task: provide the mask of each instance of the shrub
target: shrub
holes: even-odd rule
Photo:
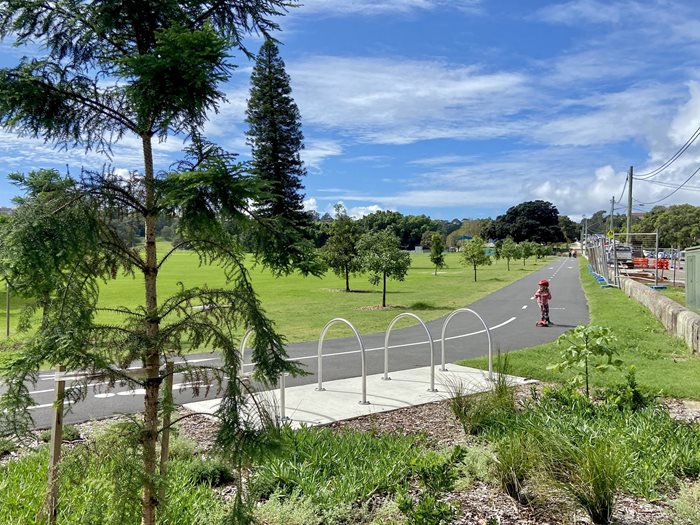
[[[383,434],[379,435],[351,430],[336,431],[322,428],[303,428],[295,431],[285,427],[283,431],[284,446],[281,453],[267,460],[257,468],[251,479],[251,492],[254,497],[264,498],[276,492],[289,495],[297,493],[309,498],[318,508],[329,509],[349,505],[364,501],[374,492],[393,493],[397,485],[415,473],[425,463],[418,460],[424,450],[418,437]]]
[[[464,455],[461,459],[455,466],[456,475],[455,488],[462,490],[469,488],[475,480],[491,483],[496,481],[495,468],[495,460],[493,451],[488,448],[474,445],[464,449]]]
[[[194,456],[196,448],[196,443],[192,440],[186,437],[171,434],[169,442],[168,455],[169,459],[174,460],[190,460]]]
[[[592,441],[580,444],[570,443],[563,443],[556,457],[549,457],[549,468],[552,476],[563,490],[585,510],[595,524],[606,525],[610,523],[612,518],[616,494],[622,483],[625,473],[625,461],[612,442],[602,439],[593,439]]]
[[[288,496],[284,494],[276,493],[272,495],[268,500],[254,510],[254,516],[259,522],[271,525],[317,525],[320,521],[319,516],[320,512],[318,508],[314,506],[310,499],[296,492]]]
[[[628,410],[637,411],[652,405],[656,403],[656,395],[640,390],[636,380],[636,369],[633,365],[628,368],[626,375],[626,383],[620,384],[602,389],[598,394],[606,403],[613,404],[617,406],[620,410]]]
[[[196,459],[189,462],[187,467],[190,481],[197,485],[207,485],[211,487],[216,487],[224,485],[233,481],[234,476],[229,466],[222,461],[214,458]]]
[[[81,439],[81,435],[79,431],[76,426],[72,425],[64,425],[63,430],[62,441],[66,442],[69,441],[75,441]],[[50,442],[51,438],[51,431],[52,430],[48,429],[40,432],[39,437],[40,440],[46,443]]]
[[[5,437],[0,437],[0,457],[13,452],[17,449],[17,447],[13,440]]]
[[[400,494],[397,498],[397,504],[399,509],[406,517],[406,521],[407,525],[445,525],[452,522],[456,515],[456,511],[454,507],[448,503],[440,500],[433,493],[422,493],[415,502],[408,494]]]
[[[493,429],[503,430],[509,427],[516,413],[516,409],[513,388],[508,383],[507,375],[509,367],[507,354],[502,360],[499,353],[495,367],[496,371],[492,389],[486,392],[475,394],[466,394],[464,385],[459,383],[448,386],[453,396],[450,402],[450,407],[453,413],[467,434],[477,435]]]
[[[528,499],[523,490],[526,480],[538,461],[537,454],[527,435],[522,432],[515,432],[500,440],[495,446],[496,454],[495,471],[501,486],[508,495],[520,502],[527,503]]]

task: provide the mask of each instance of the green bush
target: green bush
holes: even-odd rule
[[[0,437],[0,457],[10,453],[14,452],[17,448],[16,444],[11,439],[4,437]]]
[[[495,446],[496,456],[495,469],[497,478],[504,491],[510,496],[520,502],[527,503],[528,499],[523,490],[526,480],[539,461],[538,455],[531,439],[524,432],[514,432],[497,442]]]
[[[141,457],[131,438],[138,436],[138,426],[132,423],[120,423],[100,431],[93,442],[65,450],[60,470],[60,503],[58,521],[61,525],[120,525],[140,522],[140,485],[142,466]],[[46,487],[48,447],[42,447],[36,451],[0,466],[0,514],[2,523],[36,523],[35,517],[42,507]],[[166,501],[159,512],[159,525],[178,525],[184,523],[196,523],[200,525],[217,525],[223,514],[223,503],[207,486],[195,486],[189,481],[187,464],[182,461],[171,461],[167,480],[158,480],[167,484]]]
[[[579,443],[563,442],[558,445],[558,453],[547,458],[548,467],[552,477],[558,483],[559,487],[583,508],[595,524],[606,525],[611,523],[616,495],[621,486],[626,472],[625,458],[610,441],[603,439],[595,439],[589,442]]]
[[[494,484],[497,480],[495,473],[495,461],[494,452],[489,448],[477,445],[473,445],[464,449],[464,455],[459,462],[455,465],[456,475],[455,488],[458,490],[464,490],[472,486],[475,480]]]
[[[310,499],[297,493],[289,495],[276,493],[271,495],[269,499],[255,508],[254,515],[258,522],[265,523],[269,525],[316,525],[320,523],[320,510],[314,506]]]
[[[196,447],[196,443],[192,440],[186,437],[181,436],[177,434],[171,434],[169,442],[168,453],[168,457],[172,460],[191,460],[195,453]]]
[[[190,481],[196,485],[206,485],[212,487],[218,487],[229,483],[234,480],[234,475],[229,466],[219,459],[211,458],[205,459],[194,459],[187,463],[187,467]]]
[[[407,525],[445,525],[451,523],[454,519],[456,515],[456,511],[454,507],[447,502],[439,500],[437,496],[431,493],[421,493],[416,502],[408,494],[400,494],[397,498],[398,509],[406,516],[406,521]]]
[[[465,393],[464,385],[458,383],[449,386],[453,397],[450,401],[450,409],[460,423],[467,434],[478,435],[491,430],[502,431],[509,428],[516,413],[514,390],[508,383],[507,376],[509,368],[507,355],[503,358],[499,355],[496,362],[492,389],[486,392],[471,394]]]
[[[351,430],[336,431],[322,428],[303,428],[296,431],[286,428],[283,432],[284,447],[280,454],[267,460],[257,468],[251,480],[251,494],[258,499],[263,499],[274,493],[290,495],[297,493],[309,498],[315,506],[325,509],[340,508],[366,501],[375,492],[392,493],[398,485],[418,471],[426,463],[419,460],[424,451],[420,439],[414,436],[376,434]]]
[[[611,386],[599,390],[598,395],[607,403],[616,405],[621,410],[629,410],[636,411],[651,406],[656,403],[657,395],[644,391],[640,389],[636,379],[636,367],[630,366],[627,371],[625,383]]]
[[[81,439],[80,433],[76,426],[72,425],[64,425],[63,430],[62,441],[66,442],[71,441],[75,441]],[[41,431],[39,435],[39,439],[46,443],[50,442],[51,438],[51,429],[46,429],[48,430]]]

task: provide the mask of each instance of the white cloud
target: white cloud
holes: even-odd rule
[[[483,72],[479,67],[431,61],[379,58],[317,56],[289,65],[290,74],[294,80],[295,96],[305,121],[322,127],[335,129],[364,141],[387,144],[407,144],[420,140],[440,138],[469,138],[498,137],[510,134],[520,126],[510,118],[528,106],[534,95],[527,87],[527,77],[519,72]]]
[[[378,211],[382,211],[382,207],[378,205],[372,205],[368,206],[364,206],[352,207],[347,210],[348,215],[356,219],[358,219],[376,212]]]
[[[341,144],[333,140],[310,140],[306,142],[305,148],[301,153],[302,159],[307,166],[317,171],[319,170],[324,160],[328,158],[342,155],[343,151]]]
[[[636,2],[616,2],[612,3],[595,0],[572,0],[572,1],[548,6],[538,11],[535,16],[541,20],[552,23],[572,25],[578,25],[583,22],[601,24],[615,24],[624,18],[626,12],[629,16],[632,10],[635,10]]]
[[[318,207],[316,198],[310,197],[312,198],[305,199],[303,202],[303,207],[304,211],[317,211]]]
[[[479,12],[481,0],[384,0],[380,1],[374,0],[303,0],[301,9],[291,11],[292,13],[307,14],[333,14],[338,15],[357,14],[370,16],[387,13],[406,13],[417,10],[452,9],[474,13]]]

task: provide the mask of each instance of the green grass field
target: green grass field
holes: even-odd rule
[[[700,357],[691,353],[684,341],[667,333],[659,321],[645,308],[626,296],[622,291],[614,288],[603,288],[587,273],[587,262],[584,258],[580,263],[583,288],[589,304],[592,325],[608,326],[617,338],[615,345],[625,366],[634,365],[638,382],[644,389],[671,397],[700,399]],[[535,378],[544,381],[561,381],[570,376],[547,370],[547,366],[559,361],[560,349],[555,342],[509,353],[509,364],[513,375]],[[622,382],[624,371],[612,370],[604,374],[593,372],[591,376],[591,385],[599,387]],[[468,366],[487,368],[486,359],[470,359],[459,363]]]
[[[387,281],[387,309],[378,310],[381,300],[381,287],[371,286],[364,274],[350,278],[351,293],[344,293],[344,281],[329,271],[323,278],[294,275],[278,278],[259,267],[250,267],[252,283],[268,315],[275,323],[279,332],[292,342],[316,340],[325,324],[334,317],[347,318],[363,334],[385,330],[391,320],[400,312],[411,311],[425,320],[438,318],[457,308],[462,307],[520,278],[545,264],[545,260],[511,261],[510,271],[506,270],[506,261],[494,261],[492,266],[480,267],[477,275],[478,281],[474,283],[472,270],[461,266],[459,254],[447,254],[447,267],[435,274],[427,254],[412,254],[412,266],[404,282]],[[158,292],[160,301],[177,290],[180,282],[187,287],[206,285],[210,287],[226,287],[224,275],[220,268],[215,266],[200,266],[197,257],[192,252],[178,251],[171,256],[160,271]],[[102,287],[100,305],[106,307],[128,306],[133,307],[142,304],[144,293],[142,276],[120,276]],[[352,335],[348,329],[339,324],[328,334],[331,338]],[[116,314],[101,313],[98,320],[108,322],[119,321]],[[14,328],[21,302],[13,299],[12,315]],[[165,243],[159,243],[159,253],[164,254],[170,246]],[[0,305],[4,305],[4,294],[0,294]]]
[[[411,311],[426,320],[435,319],[472,302],[520,278],[545,264],[543,260],[528,259],[524,267],[522,261],[511,263],[511,271],[506,271],[506,261],[494,261],[492,266],[479,268],[475,284],[472,270],[461,266],[459,254],[447,254],[448,267],[435,274],[427,254],[412,254],[412,266],[404,282],[387,281],[387,310],[376,310],[381,303],[381,287],[373,287],[364,275],[350,276],[351,293],[344,292],[344,281],[329,271],[323,278],[294,275],[278,278],[259,267],[250,269],[253,285],[266,311],[281,333],[291,342],[316,340],[325,324],[334,317],[345,317],[362,333],[382,332],[396,315],[404,311]],[[226,284],[222,271],[217,267],[200,265],[192,252],[180,251],[173,254],[159,274],[159,297],[163,298],[176,290],[179,281],[187,287],[205,285],[222,288]],[[143,295],[142,278],[120,277],[103,287],[101,304],[105,306],[136,305]],[[333,327],[329,337],[352,335],[347,328]]]

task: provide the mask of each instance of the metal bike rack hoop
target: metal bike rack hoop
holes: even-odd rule
[[[359,403],[365,405],[370,404],[366,399],[366,368],[365,349],[360,335],[354,326],[348,320],[341,318],[334,318],[325,325],[320,336],[318,346],[318,385],[316,390],[321,391],[326,390],[323,388],[322,375],[322,351],[324,339],[327,332],[332,325],[339,322],[347,325],[352,330],[356,337],[360,347],[362,376],[362,399]]]
[[[422,326],[428,336],[428,340],[430,348],[430,388],[427,390],[431,392],[436,392],[434,376],[435,376],[434,370],[435,366],[434,359],[434,349],[433,340],[429,330],[423,320],[413,313],[406,312],[398,315],[391,321],[385,333],[384,348],[384,371],[383,380],[390,380],[388,373],[388,349],[389,337],[392,329],[398,320],[407,317],[415,318]]]
[[[446,371],[445,362],[445,335],[447,326],[449,322],[453,317],[462,312],[471,313],[477,317],[482,324],[486,332],[488,341],[488,367],[489,381],[493,380],[492,344],[492,340],[490,330],[481,316],[473,310],[468,308],[460,308],[449,314],[442,325],[441,338],[441,356],[442,366],[441,371]]]
[[[292,419],[286,416],[286,382],[285,378],[289,374],[284,372],[279,375],[280,395],[280,421],[284,422]],[[250,328],[245,332],[240,345],[240,351],[241,363],[240,370],[242,373],[243,365],[244,352],[248,341],[254,332],[254,329]]]

